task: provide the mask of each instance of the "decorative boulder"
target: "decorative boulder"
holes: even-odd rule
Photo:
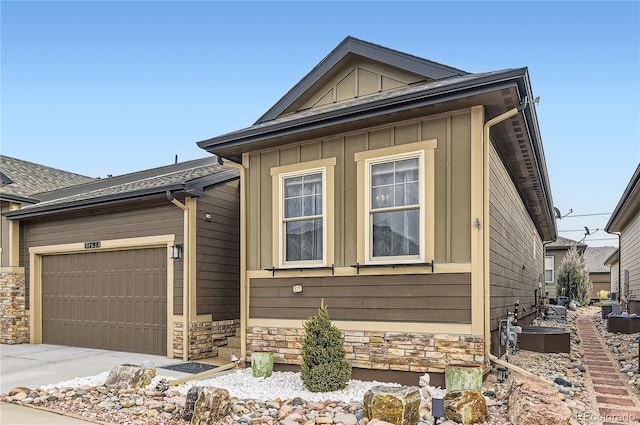
[[[112,368],[105,382],[104,386],[114,386],[120,388],[139,388],[144,387],[150,383],[150,376],[146,372],[146,370],[140,366],[128,364],[124,364]]]
[[[386,386],[375,386],[365,393],[364,398],[364,414],[371,420],[376,419],[383,420],[398,425],[412,425],[420,421],[419,412],[421,398],[419,388],[414,386],[402,386],[398,387]]]
[[[445,417],[449,420],[467,425],[486,422],[488,419],[486,402],[484,397],[478,390],[465,390],[463,391],[453,391],[446,394],[444,398],[444,407]]]
[[[230,397],[228,391],[224,389],[213,387],[205,387],[196,402],[193,415],[190,424],[193,425],[213,425],[225,417],[228,413],[230,409]]]
[[[558,391],[553,387],[544,383],[521,376],[516,376],[512,382],[509,399],[508,418],[512,423],[520,425],[549,424],[565,425],[570,424],[571,418],[571,410],[560,400]]]
[[[196,403],[201,394],[205,387],[199,386],[192,386],[188,391],[186,397],[185,406],[183,412],[183,419],[190,422],[193,416]]]

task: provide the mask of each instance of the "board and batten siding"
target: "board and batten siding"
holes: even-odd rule
[[[505,318],[508,312],[513,312],[516,299],[520,304],[520,318],[536,312],[534,306],[535,292],[539,285],[539,278],[544,266],[543,244],[540,236],[496,150],[491,145],[490,156],[490,257],[491,329],[497,329],[499,320]]]
[[[197,201],[197,272],[196,295],[197,314],[211,314],[214,321],[240,319],[240,227],[239,180],[230,182],[207,189]],[[204,218],[207,213],[212,215],[210,219]]]
[[[471,273],[449,273],[443,274],[369,276],[337,276],[298,278],[259,278],[251,279],[251,292],[250,317],[272,319],[296,319],[305,320],[316,314],[323,298],[330,308],[332,320],[359,321],[458,323],[471,323]],[[294,293],[292,289],[293,285],[301,285],[302,293]]]
[[[633,296],[632,300],[640,300],[640,213],[637,213],[633,219],[621,230],[620,245],[620,259],[621,277],[624,284],[625,269],[629,271],[629,284],[628,293]]]
[[[316,140],[310,140],[273,149],[258,151],[248,154],[247,183],[247,270],[263,270],[273,267],[273,237],[273,217],[272,180],[270,171],[273,167],[326,158],[337,158],[334,173],[334,208],[335,267],[346,267],[357,262],[357,193],[357,166],[353,156],[359,152],[437,138],[435,154],[435,263],[470,263],[471,257],[469,222],[471,181],[470,152],[471,128],[470,110],[464,110],[453,113],[405,121],[389,125],[364,129],[360,131],[341,134]]]
[[[27,282],[29,282],[30,267],[29,262],[29,248],[39,246],[47,246],[83,242],[153,236],[161,234],[176,234],[176,243],[183,240],[183,212],[178,208],[165,200],[162,204],[150,205],[132,209],[120,209],[114,207],[99,214],[86,215],[76,214],[70,214],[66,216],[48,217],[43,220],[32,219],[21,223],[21,263],[25,268]],[[174,261],[174,293],[173,308],[174,314],[182,314],[182,305],[183,261]],[[30,297],[27,293],[27,304]]]
[[[4,201],[0,201],[0,267],[5,267],[9,266],[9,224],[5,217],[1,215],[1,214],[10,210],[10,204]]]

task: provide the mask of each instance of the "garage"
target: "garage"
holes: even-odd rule
[[[167,351],[167,261],[166,248],[134,249],[53,255],[42,255],[42,342],[46,343],[165,355]]]

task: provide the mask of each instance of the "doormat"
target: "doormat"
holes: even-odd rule
[[[164,366],[159,366],[158,368],[166,369],[180,372],[187,373],[195,374],[209,370],[218,366],[203,363],[193,362],[188,362],[186,363],[182,363]]]

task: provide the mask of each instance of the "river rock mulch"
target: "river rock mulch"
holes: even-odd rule
[[[183,420],[183,412],[186,400],[185,394],[164,385],[149,386],[144,389],[118,389],[97,385],[72,388],[24,389],[0,395],[1,401],[57,411],[101,424],[146,425],[187,425],[189,421]],[[629,384],[638,390],[640,383],[635,335],[619,335],[606,332],[606,322],[598,316],[599,309],[592,307],[568,312],[566,322],[540,320],[535,323],[541,326],[566,327],[571,333],[571,353],[542,353],[520,350],[510,356],[510,362],[552,383],[558,390],[558,396],[572,410],[572,424],[591,425],[599,424],[593,387],[587,376],[575,321],[579,314],[590,314],[598,330],[611,342],[610,348],[620,363],[621,370],[628,368]],[[328,400],[323,402],[309,401],[296,397],[285,400],[275,398],[271,400],[232,399],[231,412],[219,425],[261,424],[272,425],[312,425],[321,424],[373,425],[385,423],[364,417],[362,401]],[[507,418],[509,392],[511,379],[497,383],[496,374],[492,373],[485,378],[482,389],[487,401],[489,420],[486,424],[499,425],[512,424]],[[439,424],[455,424],[442,418],[438,420]],[[421,425],[431,425],[430,421],[423,421]]]

